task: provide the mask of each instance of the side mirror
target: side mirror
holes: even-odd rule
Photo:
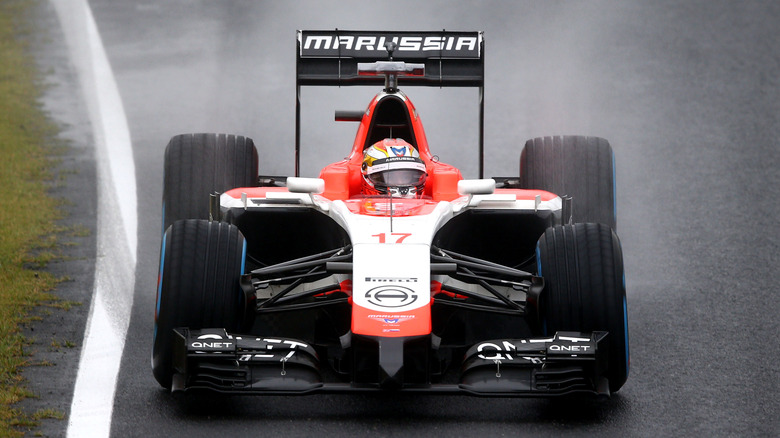
[[[361,122],[366,111],[362,110],[355,111],[345,110],[335,110],[335,121],[348,121]]]
[[[460,195],[486,195],[493,194],[495,190],[495,180],[491,179],[473,179],[469,180],[459,180],[457,188]]]
[[[287,179],[287,187],[290,192],[295,193],[299,193],[320,194],[324,192],[325,183],[323,179],[317,178],[289,177]]]

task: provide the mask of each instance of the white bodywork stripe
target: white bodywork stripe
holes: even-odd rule
[[[97,254],[93,294],[89,312],[70,412],[67,435],[71,437],[106,437],[110,434],[112,411],[118,374],[133,302],[137,240],[137,203],[134,161],[128,126],[118,89],[90,8],[86,0],[51,0],[59,17],[88,108],[95,142],[98,180]]]
[[[353,263],[354,267],[353,284],[353,300],[356,305],[379,312],[407,312],[427,305],[430,301],[430,246],[423,244],[396,244],[392,243],[376,244],[359,243],[353,246]],[[379,291],[383,289],[389,289],[384,292],[368,295],[372,291]],[[393,292],[394,287],[405,292]]]

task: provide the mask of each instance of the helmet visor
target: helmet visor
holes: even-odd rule
[[[371,182],[377,187],[416,187],[424,184],[426,175],[424,171],[413,169],[397,169],[395,170],[389,170],[374,173],[368,176]]]

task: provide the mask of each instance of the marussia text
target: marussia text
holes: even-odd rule
[[[303,50],[330,50],[339,49],[361,51],[385,51],[385,43],[394,42],[397,46],[396,50],[401,52],[408,51],[414,52],[423,51],[464,51],[476,51],[478,46],[478,38],[474,36],[414,36],[392,37],[379,36],[325,35],[306,35],[303,44]]]

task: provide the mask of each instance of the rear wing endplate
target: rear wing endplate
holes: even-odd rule
[[[358,75],[358,64],[363,63],[388,60],[389,55],[385,45],[389,42],[395,42],[395,49],[392,53],[392,60],[425,64],[424,75],[404,77],[402,81],[404,86],[467,87],[479,87],[479,177],[483,178],[484,160],[484,45],[483,32],[436,31],[348,31],[335,29],[322,31],[302,30],[297,31],[296,94],[296,126],[295,175],[299,177],[301,86],[327,86],[384,85],[384,76]]]

